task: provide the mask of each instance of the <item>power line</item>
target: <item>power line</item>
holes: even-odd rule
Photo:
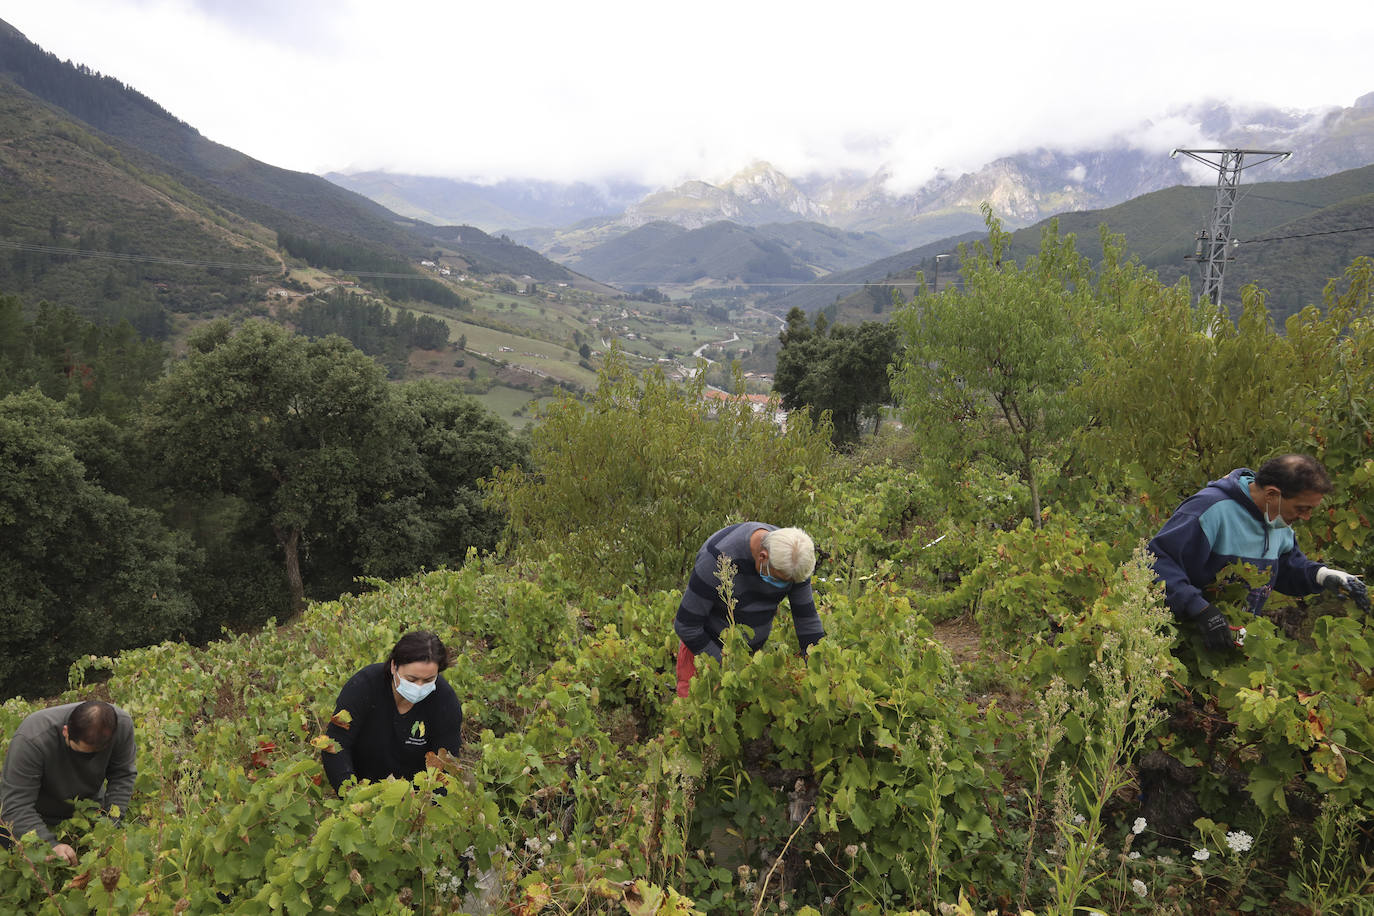
[[[914,279],[876,281],[870,280],[843,282],[730,282],[727,288],[749,288],[760,287],[764,288],[787,287],[804,288],[827,287],[841,288],[864,287],[919,287],[923,285]],[[692,287],[699,281],[671,281],[637,280],[631,281],[609,280],[604,282],[609,285],[656,287]],[[957,286],[962,287],[962,280],[955,279],[941,285],[941,289]]]
[[[0,240],[0,248],[65,256],[178,266],[243,270],[251,272],[276,272],[282,269],[282,264],[255,265],[238,262],[202,261],[147,255],[141,255],[22,243]],[[785,287],[831,287],[842,288],[872,286],[916,286],[918,281],[912,280],[864,280],[845,282],[731,282],[730,287],[756,288]],[[425,274],[364,271],[334,268],[343,273],[361,278],[400,279],[429,279]],[[630,281],[608,280],[606,284],[688,287],[695,285],[695,281]],[[958,281],[950,281],[949,286],[958,285]]]
[[[175,266],[246,270],[252,272],[281,271],[281,264],[263,265],[255,265],[236,262],[199,261],[166,257],[97,251],[20,243],[0,240],[0,248],[48,254],[132,262],[152,263]]]
[[[1250,199],[1261,200],[1305,207],[1317,210],[1323,209],[1328,205],[1324,204],[1315,204],[1310,202],[1287,199],[1257,194],[1250,192],[1245,195],[1245,199]]]
[[[238,262],[202,261],[147,255],[139,255],[30,244],[0,240],[0,248],[66,256],[179,266],[239,270],[250,272],[279,272],[284,268],[281,263],[263,265],[247,264]],[[340,272],[362,278],[401,279],[429,279],[422,273],[398,273],[361,271],[339,268]]]
[[[799,282],[729,282],[729,288],[778,287],[831,287],[842,288],[870,286],[909,286],[920,285],[913,280],[905,281],[858,281],[843,283]],[[604,281],[613,284],[622,284],[628,286],[652,286],[689,287],[695,285],[696,281],[687,282],[679,281]]]
[[[282,264],[246,264],[241,262],[203,261],[148,255],[141,255],[32,244],[0,240],[0,248],[64,256],[177,266],[241,270],[251,272],[279,272],[282,268]],[[895,287],[919,285],[916,280],[864,280],[845,282],[731,282],[730,287],[755,288],[776,288],[827,287],[842,288],[865,287]],[[337,268],[340,272],[361,278],[392,279],[429,279],[425,274],[364,271]],[[695,282],[667,281],[605,281],[612,284],[684,287],[693,286]],[[959,280],[949,282],[946,286],[962,285]]]
[[[1374,230],[1374,226],[1366,226],[1343,229],[1279,236],[1246,240],[1246,244],[1258,242],[1264,242],[1339,234]]]

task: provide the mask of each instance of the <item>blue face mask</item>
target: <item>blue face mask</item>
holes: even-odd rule
[[[773,576],[760,572],[759,574],[761,579],[768,584],[779,589],[788,589],[792,583],[781,580]],[[767,564],[765,560],[765,564],[771,569],[771,564]]]
[[[425,684],[416,684],[406,680],[397,673],[396,678],[396,691],[403,698],[413,704],[418,703],[430,695],[436,689],[436,682]]]

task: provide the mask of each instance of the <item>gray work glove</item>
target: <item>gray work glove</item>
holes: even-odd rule
[[[1194,620],[1206,648],[1215,651],[1236,648],[1229,623],[1223,614],[1214,606],[1209,605]]]
[[[1344,594],[1350,598],[1362,612],[1369,613],[1372,608],[1366,585],[1360,578],[1338,569],[1322,566],[1316,573],[1317,583],[1325,589],[1339,595]]]

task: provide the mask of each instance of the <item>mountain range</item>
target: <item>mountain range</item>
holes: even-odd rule
[[[113,314],[155,326],[170,311],[204,311],[262,299],[271,273],[282,275],[287,255],[334,268],[433,282],[416,265],[439,254],[464,271],[616,293],[596,280],[634,288],[661,286],[675,296],[745,289],[769,308],[841,306],[858,289],[861,308],[880,313],[890,296],[863,288],[905,284],[984,228],[978,209],[986,201],[1029,252],[1043,220],[1055,215],[1091,250],[1099,222],[1125,234],[1132,251],[1167,278],[1183,274],[1193,232],[1207,222],[1216,178],[1185,170],[1185,160],[1126,138],[1097,150],[1033,150],[996,160],[966,175],[940,175],[918,188],[899,192],[887,171],[790,177],[766,162],[755,162],[723,181],[695,180],[657,190],[630,182],[570,183],[509,181],[489,186],[443,178],[367,173],[323,177],[277,168],[210,141],[128,85],[52,56],[0,21],[0,248],[0,290],[39,299],[119,303]],[[1301,113],[1201,105],[1170,120],[1188,142],[1230,147],[1293,149],[1294,157],[1245,174],[1236,232],[1265,243],[1238,256],[1231,296],[1247,276],[1267,284],[1280,311],[1318,300],[1323,283],[1371,246],[1365,230],[1374,220],[1374,93],[1348,107]],[[119,259],[153,253],[135,270]]]
[[[1202,148],[1295,150],[1292,159],[1264,167],[1263,180],[1297,180],[1324,176],[1374,162],[1374,92],[1347,107],[1294,112],[1275,108],[1243,109],[1216,102],[1173,112],[1159,124],[1142,124],[1136,134],[1093,149],[1034,149],[996,159],[969,174],[940,174],[915,189],[895,190],[890,172],[789,176],[765,161],[754,162],[724,181],[690,180],[671,188],[644,190],[627,181],[605,186],[508,181],[489,186],[449,179],[370,172],[351,175],[332,172],[326,177],[404,214],[450,222],[468,222],[491,231],[502,231],[548,254],[567,257],[652,222],[666,222],[694,230],[722,220],[749,227],[803,221],[882,236],[898,248],[909,248],[982,227],[978,208],[986,201],[1009,226],[1025,226],[1057,213],[1105,208],[1171,186],[1215,182],[1183,158],[1171,159],[1168,143]]]

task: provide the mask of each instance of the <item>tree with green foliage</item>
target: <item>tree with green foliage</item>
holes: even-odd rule
[[[0,378],[9,378],[13,373],[13,369],[23,357],[26,347],[24,332],[26,324],[23,315],[22,302],[18,296],[0,295]]]
[[[568,396],[548,407],[532,432],[531,470],[512,468],[498,474],[491,486],[493,496],[509,511],[509,542],[524,554],[557,564],[569,577],[613,592],[625,583],[637,588],[680,588],[695,550],[709,534],[731,521],[767,519],[779,525],[794,524],[801,516],[811,484],[825,477],[830,466],[829,429],[801,414],[790,418],[785,431],[775,423],[772,412],[757,412],[746,398],[707,399],[702,378],[677,386],[656,370],[641,376],[632,371],[624,354],[613,348],[600,372],[598,389],[590,404]]]
[[[1079,441],[1086,454],[1130,480],[1153,482],[1168,503],[1195,490],[1197,482],[1296,447],[1295,437],[1310,438],[1309,429],[1338,435],[1353,422],[1357,431],[1368,427],[1361,394],[1374,380],[1362,347],[1369,335],[1371,258],[1355,262],[1345,279],[1344,293],[1336,282],[1328,288],[1325,309],[1311,308],[1290,317],[1282,331],[1274,325],[1263,293],[1250,286],[1241,291],[1241,308],[1234,316],[1227,306],[1193,305],[1186,283],[1165,289],[1151,273],[1136,266],[1118,264],[1110,247],[1102,273],[1115,275],[1093,326],[1101,330],[1088,335],[1093,365],[1076,394],[1090,419]],[[1346,408],[1334,416],[1318,406],[1337,392]]]
[[[906,353],[893,381],[906,424],[918,433],[933,466],[960,468],[982,453],[1029,485],[1032,519],[1039,525],[1042,499],[1041,463],[1056,457],[1081,416],[1068,391],[1086,368],[1078,321],[1090,292],[1088,264],[1075,252],[1073,235],[1060,238],[1055,221],[1043,231],[1040,250],[1021,267],[1009,259],[1009,236],[985,204],[988,240],[959,248],[963,286],[933,294],[923,288],[896,315]]]
[[[233,334],[227,322],[218,322],[192,339],[190,355],[153,390],[145,433],[149,447],[175,486],[198,493],[238,497],[268,526],[279,549],[294,608],[299,611],[306,597],[301,554],[312,537],[360,522],[360,498],[390,478],[401,425],[380,366],[339,336],[312,341],[265,322],[248,322]]]
[[[74,310],[41,302],[31,320],[25,318],[19,297],[0,296],[0,395],[36,385],[49,398],[68,401],[80,415],[101,415],[122,424],[132,416],[146,388],[161,376],[167,352],[160,342],[141,338],[127,321],[101,326],[79,316]]]
[[[897,334],[891,324],[880,322],[865,322],[857,326],[829,325],[823,315],[818,313],[814,327],[810,326],[803,311],[795,306],[787,315],[787,326],[780,335],[780,344],[773,388],[781,395],[783,408],[789,411],[809,408],[814,414],[829,411],[835,445],[849,445],[859,438],[862,420],[871,420],[876,430],[881,417],[881,407],[890,400],[889,370],[897,355]]]
[[[1192,306],[1186,283],[1165,290],[1148,270],[1118,262],[1119,249],[1110,245],[1101,276],[1113,281],[1099,283],[1096,333],[1091,334],[1092,366],[1074,393],[1089,419],[1075,443],[1083,456],[1113,478],[1125,481],[1163,513],[1205,481],[1237,467],[1255,467],[1266,457],[1294,450],[1312,453],[1337,477],[1349,475],[1350,485],[1332,494],[1310,524],[1330,546],[1332,562],[1360,568],[1368,563],[1374,538],[1366,538],[1367,516],[1362,508],[1374,494],[1374,416],[1370,402],[1374,373],[1374,258],[1358,258],[1339,280],[1328,285],[1323,307],[1311,306],[1289,317],[1282,331],[1274,325],[1263,293],[1250,286],[1241,291],[1242,309],[1234,317],[1226,307]]]
[[[72,417],[63,406],[32,390],[0,398],[0,580],[6,584],[0,591],[0,695],[38,695],[60,688],[69,662],[86,653],[106,654],[179,636],[193,625],[196,609],[182,582],[192,558],[190,540],[167,529],[154,511],[135,507],[94,480],[77,455],[82,426],[105,421]]]
[[[420,349],[433,351],[443,349],[448,343],[450,332],[449,326],[446,322],[428,315],[422,315],[417,318],[415,329],[409,342],[411,346]]]
[[[487,501],[481,483],[501,469],[520,469],[526,465],[528,449],[525,441],[516,438],[506,423],[452,383],[421,379],[394,388],[398,422],[394,479],[383,492],[374,491],[360,507],[358,523],[345,533],[353,545],[345,554],[367,576],[396,577],[424,568],[460,567],[470,549],[485,552],[495,547],[505,529],[506,516],[498,506]]]

